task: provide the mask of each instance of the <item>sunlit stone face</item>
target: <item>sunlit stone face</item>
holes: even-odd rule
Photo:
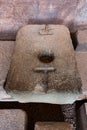
[[[24,27],[18,32],[18,34],[16,40],[16,44],[14,52],[10,69],[8,75],[6,88],[11,91],[17,90],[18,91],[29,91],[30,94],[34,94],[39,95],[48,94],[52,93],[53,95],[57,95],[57,92],[60,93],[72,91],[70,92],[80,92],[81,88],[81,81],[78,72],[76,64],[75,56],[69,32],[67,28],[65,26],[61,25],[47,25],[49,26],[43,25],[29,25]],[[58,97],[55,97],[55,101],[56,99]]]

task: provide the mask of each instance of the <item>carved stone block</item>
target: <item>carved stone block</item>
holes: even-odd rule
[[[46,102],[53,102],[54,100],[57,101],[57,92],[58,94],[59,92],[61,97],[61,93],[76,92],[80,92],[81,90],[81,80],[78,73],[75,57],[74,51],[68,28],[62,25],[47,25],[49,26],[43,25],[28,25],[24,27],[18,32],[18,34],[16,39],[16,43],[11,65],[8,75],[6,88],[10,91],[16,91],[14,90],[23,91],[29,91],[28,95],[36,95],[36,98],[34,97],[33,96],[34,100],[32,100],[31,96],[27,98],[32,102],[39,98],[37,96],[39,96],[43,97],[43,100],[39,97],[42,101],[43,102],[48,101]],[[53,95],[50,101],[48,97],[52,96],[51,94],[50,96],[51,92]]]

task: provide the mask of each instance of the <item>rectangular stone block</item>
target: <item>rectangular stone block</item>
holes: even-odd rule
[[[0,130],[27,130],[25,129],[26,127],[26,118],[27,120],[25,112],[21,110],[17,109],[16,110],[12,109],[11,110],[5,109],[4,110],[0,110]]]
[[[74,51],[72,44],[72,42],[70,37],[70,33],[67,27],[63,25],[56,25],[52,24],[46,26],[45,24],[41,25],[35,25],[31,24],[33,25],[27,25],[20,29],[17,35],[15,48],[13,56],[7,79],[6,89],[8,93],[18,100],[25,102],[26,98],[26,102],[35,102],[56,103],[70,103],[75,101],[75,95],[71,96],[67,95],[70,94],[79,94],[81,91],[81,80],[78,72]],[[26,96],[21,95],[21,91],[25,93],[22,93]],[[64,93],[65,95],[66,93],[65,98],[64,97]]]
[[[37,122],[35,125],[35,130],[74,130],[71,124],[62,122]]]

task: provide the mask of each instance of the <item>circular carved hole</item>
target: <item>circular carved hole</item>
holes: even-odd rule
[[[54,53],[50,52],[43,52],[41,55],[40,53],[38,57],[41,62],[45,63],[49,63],[53,61],[54,59]]]

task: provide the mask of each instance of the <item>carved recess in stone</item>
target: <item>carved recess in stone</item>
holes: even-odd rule
[[[59,93],[80,92],[81,90],[81,80],[78,73],[77,66],[75,58],[74,50],[72,44],[69,31],[68,28],[62,25],[47,25],[49,26],[43,25],[28,25],[24,27],[23,27],[18,33],[16,40],[16,44],[14,52],[12,59],[11,67],[10,68],[7,79],[7,83],[6,88],[10,91],[16,91],[14,90],[21,91],[29,91],[28,97],[29,95],[32,95],[37,97],[33,99],[38,101],[35,102],[39,101],[38,100],[37,95],[43,97],[40,101],[45,102],[45,101],[49,102],[53,102],[57,100],[57,94]],[[47,98],[52,96],[51,93],[53,94],[53,98],[49,98],[51,99],[51,101]],[[40,59],[42,57],[44,56],[44,61]],[[31,96],[29,97],[28,98],[32,101]],[[60,99],[62,95],[63,94],[60,94]],[[44,62],[45,60],[50,62]],[[69,97],[71,95],[68,95],[68,99]]]

